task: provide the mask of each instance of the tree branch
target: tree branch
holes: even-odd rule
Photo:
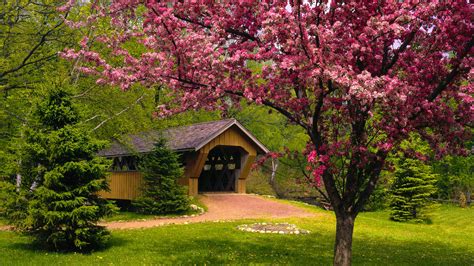
[[[291,121],[298,124],[306,130],[308,129],[308,125],[298,119],[294,118],[292,113],[285,109],[267,100],[263,100],[262,103],[263,104],[274,109],[286,117]],[[208,85],[193,81],[180,78],[178,78],[170,76],[163,76],[163,77],[176,80],[183,83],[189,84],[193,86],[200,87],[209,87],[209,85]],[[239,96],[240,97],[245,98],[242,92],[237,92],[228,90],[224,90],[225,93],[231,95]]]
[[[300,5],[301,5],[300,1],[294,1],[298,3],[295,3],[297,11],[298,26],[299,28],[300,33],[300,37],[301,45],[305,54],[307,58],[311,61],[311,58],[305,44],[305,40],[304,36],[303,29],[301,22],[301,18]]]
[[[144,92],[139,98],[135,100],[136,101],[119,112],[109,117],[101,122],[94,128],[91,130],[93,131],[97,130],[99,128],[107,122],[116,117],[127,111],[133,106],[139,103],[146,95]],[[93,118],[95,118],[94,116]],[[91,120],[90,118],[89,120]]]
[[[409,34],[405,40],[400,46],[394,53],[394,55],[390,61],[386,65],[384,64],[383,63],[380,71],[380,75],[384,75],[388,73],[388,72],[398,60],[400,54],[404,52],[408,46],[413,40],[418,30],[416,26],[415,25],[415,29],[411,32]]]
[[[261,42],[257,37],[250,34],[246,32],[237,30],[232,28],[227,28],[226,27],[225,32],[242,37],[256,42],[260,44]],[[175,17],[179,19],[187,22],[193,24],[195,24],[208,29],[211,29],[211,26],[205,24],[201,22],[193,20],[189,18],[184,17],[177,14],[174,14]]]
[[[457,60],[458,60],[457,64],[452,68],[451,72],[447,75],[445,79],[441,80],[437,87],[436,87],[428,97],[427,100],[431,102],[435,100],[447,87],[457,76],[460,72],[460,69],[459,69],[461,62],[467,55],[470,51],[473,46],[474,42],[474,36],[473,36],[458,56]]]
[[[359,196],[353,207],[352,214],[357,215],[362,209],[365,203],[368,199],[374,190],[381,172],[383,168],[386,158],[388,154],[386,151],[379,150],[376,155],[374,159],[370,164],[368,168],[372,174],[369,178],[368,182],[364,190],[358,194]]]
[[[28,65],[36,63],[51,57],[51,55],[31,62],[27,62],[42,45],[46,42],[46,38],[55,30],[61,26],[64,22],[68,15],[67,13],[66,13],[63,20],[62,20],[52,28],[46,32],[42,35],[39,42],[32,48],[19,65],[13,68],[0,73],[0,78],[5,76],[13,72],[15,72]]]

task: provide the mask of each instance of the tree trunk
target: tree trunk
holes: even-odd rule
[[[21,174],[17,173],[16,176],[16,191],[18,192],[20,191],[22,178]]]
[[[278,159],[275,159],[273,157],[271,162],[272,164],[272,171],[269,182],[271,186],[271,187],[275,189],[275,181],[276,173],[278,166]]]
[[[336,242],[334,252],[334,266],[347,266],[351,265],[352,249],[352,239],[353,235],[354,223],[355,218],[351,216],[345,216],[337,215],[336,234]]]

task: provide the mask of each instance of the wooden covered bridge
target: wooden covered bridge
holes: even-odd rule
[[[102,192],[101,195],[106,198],[131,200],[139,196],[142,178],[137,166],[137,155],[150,152],[161,135],[165,138],[170,149],[180,153],[185,172],[180,180],[181,184],[187,186],[190,195],[195,195],[201,192],[229,192],[246,193],[246,179],[257,155],[267,153],[268,149],[235,119],[226,119],[217,121],[195,124],[187,126],[172,128],[162,131],[152,131],[134,135],[130,135],[126,143],[113,142],[110,147],[100,152],[101,156],[113,159],[113,164],[109,178],[110,192]]]

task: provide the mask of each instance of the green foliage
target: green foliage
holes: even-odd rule
[[[400,158],[397,164],[397,168],[394,174],[394,182],[392,188],[392,197],[390,205],[391,209],[390,219],[397,221],[407,221],[412,220],[416,222],[427,220],[426,210],[432,205],[430,198],[437,191],[434,185],[436,181],[436,175],[432,173],[431,167],[415,159],[404,158]]]
[[[383,210],[387,208],[389,204],[390,196],[390,190],[391,184],[393,180],[393,176],[391,172],[387,171],[382,171],[376,186],[373,192],[364,206],[364,211],[374,211]]]
[[[474,191],[474,155],[470,155],[466,157],[456,156],[449,156],[438,162],[434,163],[434,171],[440,176],[436,184],[438,188],[438,197],[444,199],[457,199],[460,192],[467,194],[470,192]]]
[[[8,90],[22,88],[27,88],[36,83],[41,82],[44,71],[53,70],[53,65],[58,61],[57,52],[65,46],[73,46],[76,39],[73,33],[73,30],[66,26],[61,14],[55,9],[64,3],[56,0],[44,0],[38,1],[19,0],[15,1],[0,1],[0,90]]]
[[[15,1],[0,1],[0,147],[11,147],[16,145],[8,142],[15,141],[24,126],[29,124],[29,116],[33,110],[34,104],[38,99],[44,97],[43,91],[38,91],[38,84],[43,83],[49,77],[57,76],[64,68],[60,67],[66,63],[58,58],[58,52],[68,46],[73,47],[82,33],[73,30],[66,26],[61,14],[56,9],[64,3],[62,1],[52,0],[31,1],[27,0],[17,0]],[[9,154],[0,154],[0,167],[13,161],[13,165],[18,163],[11,159]],[[0,168],[0,174],[6,174],[2,170]]]
[[[277,112],[272,111],[269,107],[263,106],[250,105],[245,103],[241,103],[242,107],[239,109],[230,110],[228,116],[236,118],[241,123],[265,145],[272,151],[282,152],[285,147],[292,151],[300,151],[304,149],[308,139],[308,137],[302,128],[294,124],[291,124],[284,116]]]
[[[386,188],[382,186],[377,185],[377,186],[368,200],[364,207],[364,211],[373,211],[382,210],[386,208],[387,206],[387,200],[389,196],[389,190]]]
[[[20,210],[24,210],[24,216],[7,216],[20,230],[34,238],[37,243],[43,246],[57,250],[69,250],[73,249],[85,251],[101,246],[108,238],[108,231],[96,223],[103,217],[112,213],[115,208],[111,203],[99,197],[97,192],[109,189],[105,176],[110,163],[108,159],[97,157],[97,152],[105,146],[104,142],[94,140],[87,131],[77,125],[78,114],[71,102],[68,94],[62,89],[53,89],[43,103],[39,105],[37,113],[41,128],[27,131],[22,160],[22,179],[20,192],[11,198],[16,200],[6,206],[13,215]],[[11,186],[5,190],[13,193]]]
[[[65,127],[68,125],[77,123],[79,118],[77,112],[72,105],[71,99],[68,97],[68,93],[63,90],[52,90],[49,96],[46,101],[42,102],[38,108],[38,115],[39,121],[43,126],[51,128],[53,130],[57,130]]]
[[[144,186],[142,190],[142,194],[133,204],[139,213],[150,214],[154,214],[181,213],[186,212],[189,208],[189,200],[185,188],[178,184],[178,180],[183,174],[183,170],[180,164],[178,155],[166,147],[165,140],[159,140],[151,153],[144,156],[140,163],[140,170],[143,174],[144,182]]]
[[[250,172],[246,182],[246,189],[247,193],[250,193],[262,195],[267,195],[276,196],[275,192],[269,183],[269,179],[270,175],[269,173],[266,173],[258,169],[255,169]]]
[[[25,219],[27,210],[27,202],[26,193],[17,191],[15,186],[9,182],[4,181],[0,181],[0,218],[4,219],[11,224]]]

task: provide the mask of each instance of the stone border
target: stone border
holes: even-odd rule
[[[199,216],[205,213],[205,209],[201,207],[194,204],[191,204],[190,207],[193,211],[198,211],[198,213],[193,214],[189,215],[185,215],[174,217],[175,218],[185,218]],[[166,217],[159,217],[162,218],[168,218]]]
[[[287,223],[268,223],[262,222],[264,223],[245,224],[237,226],[237,229],[241,231],[256,233],[260,233],[281,234],[308,234],[311,232],[310,231],[303,229],[299,229],[296,225]],[[270,229],[270,227],[275,227],[279,227],[283,227],[282,228],[278,230],[274,230]],[[269,227],[267,230],[266,226],[268,226]],[[263,230],[262,228],[258,227],[263,227]]]

